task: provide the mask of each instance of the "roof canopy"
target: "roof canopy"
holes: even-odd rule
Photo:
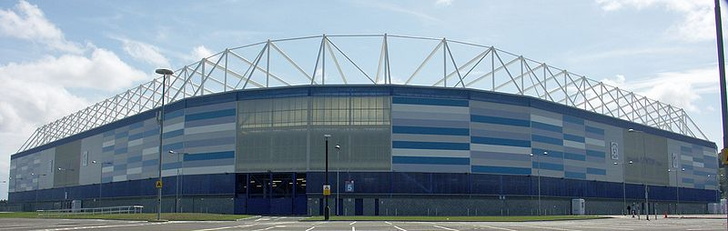
[[[178,69],[167,80],[165,102],[172,102],[187,98],[216,93],[257,88],[304,85],[351,84],[374,84],[411,85],[468,88],[529,96],[673,132],[691,137],[707,140],[705,135],[682,109],[533,60],[489,46],[438,38],[432,38],[384,34],[380,35],[326,35],[270,40],[228,49]],[[162,76],[38,128],[19,150],[21,152],[143,112],[159,107],[162,101]]]

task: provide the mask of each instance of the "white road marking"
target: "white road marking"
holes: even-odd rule
[[[353,225],[358,222],[356,221],[351,222],[349,225]]]
[[[460,230],[450,228],[437,225],[434,225],[434,227],[447,230],[454,231],[458,231]]]
[[[569,229],[557,228],[553,227],[537,226],[529,225],[525,225],[523,226],[528,227],[542,229],[556,230],[565,231],[580,231],[582,230]]]
[[[314,226],[310,227],[311,228],[304,230],[306,231],[310,231],[316,228],[317,227]]]
[[[259,231],[268,230],[279,227],[277,226],[273,226],[269,227],[261,229],[253,230],[254,231]]]
[[[239,225],[237,226],[232,226],[224,227],[212,228],[206,229],[192,230],[195,231],[212,231],[228,229],[242,228],[246,228],[254,225]]]
[[[393,225],[393,227],[401,231],[408,231],[395,225]]]
[[[94,229],[104,229],[108,228],[127,227],[140,226],[153,225],[157,225],[162,223],[148,223],[143,223],[126,224],[118,225],[109,225],[91,226],[71,227],[65,228],[45,229],[40,229],[35,231],[56,231],[73,230]]]
[[[503,230],[508,231],[517,231],[517,230],[505,228],[492,226],[484,225],[479,225],[476,227],[483,227],[491,229]]]
[[[354,226],[350,227],[352,228],[352,231],[356,231],[355,227]]]

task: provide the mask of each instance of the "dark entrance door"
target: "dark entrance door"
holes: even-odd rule
[[[355,199],[355,215],[359,216],[363,215],[363,199]]]

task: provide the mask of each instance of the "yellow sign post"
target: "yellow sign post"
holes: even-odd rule
[[[323,195],[327,195],[325,196],[331,195],[330,185],[324,185],[323,188]]]
[[[156,188],[162,188],[162,181],[158,181],[160,180],[156,181]]]

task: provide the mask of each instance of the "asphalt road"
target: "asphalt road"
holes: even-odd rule
[[[315,222],[300,222],[301,218],[281,217],[260,217],[252,219],[230,222],[170,222],[160,223],[129,221],[88,220],[58,219],[0,219],[0,231],[9,230],[46,230],[51,231],[74,230],[153,230],[157,231],[188,230],[195,231],[238,230],[260,231],[269,230],[292,231],[314,231],[318,230],[357,231],[418,231],[433,230],[456,231],[481,230],[520,231],[552,230],[563,231],[633,230],[658,230],[662,231],[677,230],[705,231],[712,230],[727,230],[725,219],[660,219],[648,221],[621,217],[606,219],[570,221],[530,222],[393,222],[377,221],[369,222],[359,221]]]

